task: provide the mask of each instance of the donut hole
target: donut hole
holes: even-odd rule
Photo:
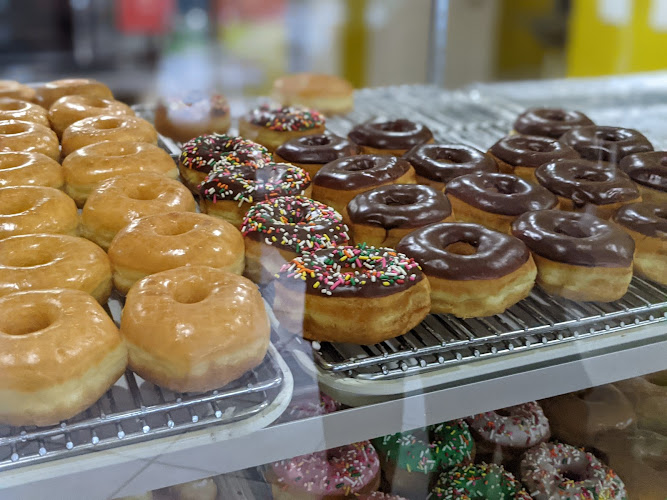
[[[660,472],[667,473],[667,462],[663,456],[656,456],[646,454],[641,460],[643,465],[655,471]]]
[[[555,233],[575,238],[586,238],[590,236],[590,234],[583,225],[570,221],[565,220],[556,225],[554,229]]]
[[[473,255],[477,253],[477,248],[469,242],[458,241],[450,244],[444,247],[444,251],[454,254],[459,255]],[[500,411],[495,412],[500,414]]]
[[[527,151],[538,152],[549,152],[554,150],[555,148],[554,144],[546,141],[529,140],[524,144],[522,149]]]
[[[564,110],[554,109],[548,109],[542,112],[544,118],[551,121],[567,121],[569,118],[568,114]]]
[[[145,185],[135,185],[128,188],[125,194],[128,198],[136,200],[145,201],[153,200],[157,198],[159,194],[159,192],[151,186]]]
[[[612,142],[616,142],[624,140],[628,138],[630,134],[622,129],[604,129],[602,130],[597,130],[595,133],[595,137],[601,141]]]
[[[53,257],[48,250],[38,249],[33,248],[22,252],[11,252],[7,254],[3,260],[3,264],[9,267],[22,268],[28,268],[35,267],[47,264],[53,261]]]
[[[24,153],[13,153],[4,157],[0,163],[0,170],[5,170],[25,166],[29,161],[29,160]]]
[[[177,284],[173,292],[173,299],[177,302],[183,304],[195,304],[203,301],[209,296],[210,290],[201,279],[194,279],[186,281]]]
[[[587,476],[583,472],[579,470],[574,470],[569,468],[561,469],[560,474],[564,480],[570,480],[576,482],[580,482],[586,480]]]
[[[511,177],[502,177],[494,179],[485,186],[485,190],[490,192],[509,195],[527,192],[527,186],[522,183],[519,179]]]
[[[0,135],[16,135],[24,133],[28,131],[30,124],[25,123],[13,122],[9,122],[4,124],[0,124]]]
[[[510,417],[514,415],[514,414],[511,409],[512,408],[504,408],[496,410],[495,409],[495,413],[500,416],[503,417]]]
[[[393,120],[376,124],[376,129],[387,132],[407,132],[415,130],[415,124],[407,120],[398,119],[400,120]]]
[[[599,171],[594,171],[590,170],[588,171],[579,172],[574,175],[574,180],[580,181],[595,182],[605,182],[609,180],[612,174]]]
[[[359,271],[359,269],[358,268],[354,268],[350,266],[344,266],[346,267],[342,267],[339,269],[339,273],[344,274],[354,274],[354,273]]]
[[[376,164],[374,160],[369,158],[357,158],[350,162],[345,166],[345,170],[350,171],[360,171],[369,170],[375,168]]]
[[[118,119],[112,118],[104,118],[98,120],[94,122],[94,128],[101,130],[109,130],[118,128],[122,125],[122,121]]]
[[[32,304],[16,309],[11,316],[8,315],[1,320],[0,327],[0,331],[8,335],[17,336],[26,335],[40,331],[45,329],[52,325],[53,321],[48,309],[44,309],[41,304]]]
[[[85,104],[90,107],[97,108],[107,108],[108,106],[108,101],[99,97],[93,96],[85,96],[84,99]]]
[[[115,151],[103,154],[106,157],[114,158],[117,157],[123,157],[133,155],[139,152],[141,147],[140,143],[136,143],[124,144],[120,145],[116,143],[113,147],[117,148]]]
[[[15,198],[12,202],[5,206],[1,213],[4,215],[16,215],[21,214],[29,210],[34,206],[31,200],[24,198]]]
[[[155,227],[154,230],[155,234],[162,236],[177,236],[182,235],[192,230],[195,225],[194,221],[189,220],[185,219],[172,219],[160,225]]]
[[[331,144],[331,138],[325,135],[314,135],[310,136],[306,136],[302,138],[299,142],[303,145],[308,146],[325,146]]]
[[[384,204],[388,206],[408,206],[417,203],[417,196],[413,193],[405,192],[398,192],[390,193],[384,201]]]
[[[18,111],[23,110],[29,108],[29,103],[18,101],[9,100],[5,101],[0,101],[0,111]]]

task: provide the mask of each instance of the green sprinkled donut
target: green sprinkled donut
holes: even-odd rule
[[[532,500],[520,482],[515,479],[513,475],[505,470],[502,466],[494,464],[480,464],[454,468],[448,472],[442,473],[427,500],[434,500],[439,499],[450,500]]]

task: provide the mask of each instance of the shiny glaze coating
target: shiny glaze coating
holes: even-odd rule
[[[667,192],[667,151],[653,151],[651,152],[639,153],[626,156],[619,162],[619,168],[628,174],[633,181],[637,183],[663,192]]]
[[[48,116],[46,110],[40,106],[26,101],[4,97],[0,97],[0,121],[13,120],[25,121],[50,127]]]
[[[575,127],[594,125],[593,121],[583,113],[576,111],[565,110],[560,108],[532,108],[525,111],[519,115],[514,123],[514,129],[517,133],[527,135],[543,136],[558,139],[566,132]]]
[[[432,132],[425,126],[406,119],[397,119],[393,120],[371,121],[356,126],[349,132],[348,136],[353,142],[361,146],[366,146],[379,149],[399,150],[404,149],[409,149],[417,145],[425,143],[433,139]]]
[[[647,203],[635,203],[622,206],[613,217],[613,221],[631,230],[647,236],[661,238],[667,240],[667,206]]]
[[[409,163],[403,159],[385,155],[357,155],[357,156],[341,158],[327,164],[319,170],[313,180],[314,184],[327,188],[341,190],[353,190],[366,188],[392,182],[409,172],[411,167]]]
[[[528,211],[554,208],[558,202],[557,198],[545,188],[534,185],[521,178],[511,174],[495,173],[479,173],[458,177],[449,182],[446,189],[446,193],[463,201],[468,204],[487,212],[506,215],[519,215]]]
[[[60,161],[60,146],[56,133],[46,126],[30,122],[14,120],[0,121],[0,151],[35,152],[41,153],[57,161]]]
[[[489,152],[502,161],[507,163],[512,166],[519,166],[536,168],[549,161],[560,158],[567,158],[574,159],[579,157],[579,154],[569,146],[553,139],[539,136],[511,135],[501,139],[490,148]]]
[[[607,161],[618,163],[625,156],[635,153],[653,151],[653,147],[646,137],[636,130],[627,128],[604,126],[587,126],[572,129],[562,136],[558,141],[573,148],[585,159]]]
[[[0,152],[0,188],[4,187],[29,185],[30,186],[43,186],[61,189],[64,183],[64,178],[63,169],[58,162],[41,153],[35,152]]]
[[[415,184],[391,184],[375,188],[358,195],[349,202],[347,209],[351,222],[358,224],[365,224],[382,227],[386,229],[401,228],[415,228],[441,221],[451,215],[451,205],[444,194],[432,187]]]
[[[28,101],[33,101],[35,97],[35,90],[28,86],[12,80],[0,80],[0,97],[4,97]]]
[[[631,265],[635,246],[634,242],[630,236],[613,224],[590,214],[569,212],[557,210],[542,210],[521,215],[512,225],[512,234],[523,241],[531,250],[540,256],[557,262],[590,267],[625,267]]]
[[[106,302],[111,290],[111,268],[108,257],[100,247],[85,239],[67,235],[45,234],[31,234],[5,238],[0,245],[0,296],[20,291],[62,288],[81,290],[92,295],[100,302]]]
[[[415,259],[427,275],[452,280],[484,280],[502,277],[520,268],[530,257],[530,253],[525,245],[517,238],[491,230],[477,224],[461,223],[437,223],[415,230],[400,241],[397,250]],[[475,252],[469,255],[450,252],[447,247],[456,243],[467,244],[474,248]]]
[[[99,115],[114,116],[135,116],[134,111],[127,105],[119,101],[87,95],[70,95],[62,97],[53,103],[48,112],[48,116],[51,126],[56,133],[61,137],[67,127],[79,120],[90,117]]]
[[[347,139],[331,134],[315,134],[305,136],[297,137],[286,142],[277,148],[275,153],[287,162],[294,163],[317,164],[325,164],[343,157],[355,155],[359,153],[358,147]]]
[[[72,95],[84,95],[97,97],[105,99],[113,99],[113,95],[107,86],[98,81],[92,79],[74,78],[69,79],[62,79],[49,82],[35,87],[36,94],[35,101],[48,110],[53,103],[63,96]]]
[[[74,201],[63,192],[55,188],[38,186],[13,186],[0,189],[0,239],[21,234],[47,233],[52,234],[66,234],[75,235],[80,221]]]
[[[467,145],[447,144],[421,144],[412,148],[403,156],[415,169],[417,175],[433,181],[441,182],[446,184],[453,179],[462,175],[480,172],[498,172],[498,167],[495,161],[487,154]]]

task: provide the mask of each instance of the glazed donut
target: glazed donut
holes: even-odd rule
[[[226,98],[220,94],[205,95],[200,92],[191,92],[182,97],[175,97],[161,98],[158,102],[155,113],[155,128],[162,135],[170,138],[179,143],[183,143],[197,137],[208,134],[223,134],[227,132],[230,126],[230,109]]]
[[[632,276],[634,245],[633,239],[614,224],[589,214],[550,210],[524,213],[512,223],[512,234],[522,240],[530,249],[538,269],[537,283],[547,292],[573,300],[610,302],[621,298],[627,291]]]
[[[607,220],[623,205],[640,201],[641,197],[637,187],[626,174],[617,168],[615,164],[600,161],[559,159],[544,164],[535,171],[535,175],[539,183],[557,196],[562,210],[587,212]]]
[[[0,297],[18,291],[64,288],[80,290],[90,294],[101,304],[105,304],[111,292],[111,268],[109,259],[102,249],[86,239],[66,235],[44,234],[18,235],[4,239],[0,248]]]
[[[274,81],[271,96],[273,100],[287,106],[299,105],[318,110],[326,115],[345,114],[353,110],[354,104],[353,86],[349,81],[333,75],[306,73],[298,73],[281,77]]]
[[[513,129],[515,133],[526,135],[549,137],[554,139],[558,139],[564,134],[573,128],[584,126],[594,125],[594,122],[582,112],[566,110],[558,108],[551,108],[544,107],[528,109],[519,115],[514,123]]]
[[[529,251],[521,241],[509,235],[493,231],[477,224],[461,223],[437,223],[418,229],[409,234],[400,241],[397,250],[415,259],[420,265],[427,277],[431,288],[431,312],[436,314],[447,313],[463,318],[488,316],[501,313],[528,295],[533,287],[536,273],[535,265]]]
[[[35,87],[36,94],[35,102],[48,110],[54,102],[64,96],[71,95],[83,95],[96,97],[104,99],[113,99],[113,94],[107,86],[93,79],[74,78],[72,79],[64,79],[52,81]]]
[[[505,233],[511,233],[511,224],[520,214],[531,211],[558,208],[559,204],[557,197],[544,187],[533,184],[515,175],[500,173],[477,173],[458,177],[449,182],[446,189],[446,193],[451,203],[454,216],[457,221],[477,223],[489,228]]]
[[[542,500],[566,499],[571,500],[588,500],[594,498],[613,500],[624,500],[628,498],[623,481],[618,477],[614,471],[606,466],[592,454],[570,445],[557,443],[543,443],[527,451],[520,465],[520,478],[533,499]]]
[[[342,216],[332,208],[306,197],[298,196],[285,196],[270,199],[252,206],[245,217],[241,229],[245,243],[246,260],[245,275],[256,283],[268,283],[285,263],[290,261],[305,251],[311,251],[338,245],[349,245],[348,227],[342,222]]]
[[[596,449],[604,453],[607,463],[622,477],[630,499],[651,500],[664,500],[667,489],[667,476],[664,471],[667,464],[667,436],[651,431],[638,429],[630,432],[622,432],[614,431],[605,433],[599,436],[595,443]]]
[[[222,387],[238,378],[261,363],[268,349],[270,333],[270,326],[264,303],[256,286],[245,278],[220,269],[192,265],[160,272],[143,278],[130,289],[125,301],[120,330],[128,346],[130,368],[143,378],[159,386],[178,392],[204,392]]]
[[[0,188],[12,186],[41,186],[62,189],[64,184],[64,176],[62,167],[58,162],[41,153],[33,152],[0,152]]]
[[[262,105],[239,120],[239,134],[266,147],[272,153],[277,147],[286,142],[297,137],[315,134],[322,134],[325,129],[325,118],[317,110],[295,106],[280,106]]]
[[[218,495],[218,489],[215,481],[211,478],[205,478],[205,479],[183,483],[169,488],[170,493],[176,497],[176,500],[216,500]]]
[[[17,426],[37,425],[41,426],[52,425],[76,415],[97,401],[124,372],[127,364],[127,350],[112,320],[101,306],[88,294],[78,290],[61,289],[18,292],[0,298],[0,351],[4,354],[0,358],[0,422]]]
[[[408,162],[402,159],[385,155],[357,155],[357,156],[342,158],[329,163],[320,169],[313,179],[313,198],[334,208],[343,216],[344,220],[348,223],[347,205],[357,195],[374,188],[391,184],[415,184],[415,171]]]
[[[28,86],[12,80],[0,80],[0,97],[4,98],[4,97],[26,101],[34,101],[36,94],[34,89]]]
[[[634,266],[634,273],[667,286],[667,205],[663,205],[643,203],[622,206],[613,217],[613,221],[632,237],[635,243]]]
[[[195,212],[196,204],[190,192],[179,182],[154,173],[135,173],[111,178],[101,183],[89,196],[83,208],[82,215],[81,235],[107,250],[116,234],[131,222],[145,216],[169,212]]]
[[[440,499],[449,500],[493,499],[512,500],[532,500],[522,485],[511,473],[506,471],[501,465],[481,463],[457,468],[441,474],[437,482],[431,491],[428,500],[435,500]]]
[[[390,184],[373,189],[357,195],[348,203],[347,210],[353,238],[355,242],[363,242],[372,246],[382,246],[394,248],[404,236],[416,229],[435,223],[453,221],[451,206],[445,194],[429,186],[416,184]]]
[[[564,442],[577,446],[591,446],[595,441],[596,435],[608,431],[618,432],[629,427],[636,419],[635,413],[630,402],[618,388],[610,384],[558,396],[541,401],[543,409],[549,420],[554,437]]]
[[[133,116],[116,116],[98,115],[82,119],[70,125],[62,134],[62,153],[64,157],[81,148],[88,145],[105,141],[119,141],[142,142],[153,144],[157,144],[157,133],[151,124],[144,119]]]
[[[183,145],[178,167],[182,178],[185,185],[195,192],[198,192],[198,187],[212,170],[238,166],[258,168],[272,162],[272,158],[267,149],[257,143],[238,137],[216,134],[211,134],[193,138]]]
[[[286,329],[293,332],[302,333],[305,338],[318,341],[345,342],[363,345],[372,344],[404,334],[422,321],[430,309],[429,284],[415,261],[391,249],[368,247],[363,244],[355,246],[341,246],[302,254],[281,268],[274,285],[273,311]]]
[[[640,428],[651,430],[667,436],[667,421],[665,421],[665,414],[667,414],[667,383],[664,379],[665,371],[662,374],[658,373],[626,380],[615,383],[615,385],[628,399],[632,404],[637,417],[636,422]]]
[[[13,120],[23,121],[42,125],[46,127],[50,126],[46,110],[40,106],[27,101],[9,98],[3,96],[0,100],[0,121]]]
[[[460,176],[473,173],[489,173],[498,172],[498,166],[494,159],[488,154],[466,145],[444,144],[421,144],[412,148],[403,156],[415,169],[417,183],[428,185],[443,191],[447,183],[453,179]]]
[[[414,498],[426,498],[433,480],[441,472],[455,467],[472,463],[475,455],[475,445],[468,426],[465,421],[459,420],[385,436],[371,441],[379,454],[383,476],[383,484],[393,493]]]
[[[667,151],[657,151],[655,152],[639,153],[626,156],[620,161],[619,166],[638,185],[643,201],[651,203],[667,204]]]
[[[0,151],[31,152],[36,152],[41,153],[56,161],[60,161],[60,146],[57,136],[51,129],[46,126],[24,121],[13,120],[0,121]]]
[[[500,172],[514,174],[534,184],[538,184],[534,173],[536,169],[543,164],[559,158],[572,159],[579,159],[579,153],[567,145],[551,138],[536,136],[510,135],[501,139],[492,146],[488,152],[498,164]]]
[[[378,455],[370,442],[366,441],[276,462],[267,467],[264,474],[267,482],[271,483],[274,500],[311,500],[356,498],[356,494],[366,494],[378,489],[380,482],[380,467]]]
[[[474,436],[478,457],[486,461],[496,463],[503,463],[507,467],[518,461],[520,457],[527,449],[547,441],[551,434],[549,422],[542,409],[538,403],[534,401],[494,411],[490,411],[472,416],[466,419]]]
[[[302,195],[309,196],[311,192],[311,181],[308,173],[298,167],[289,164],[267,163],[260,168],[248,167],[237,167],[225,168],[211,171],[199,186],[200,202],[200,207],[203,212],[226,220],[238,228],[242,225],[244,217],[250,208],[256,203],[280,196],[293,196]]]
[[[72,124],[85,118],[102,115],[109,116],[135,116],[134,112],[128,105],[116,100],[87,95],[69,95],[60,98],[52,104],[48,112],[48,118],[51,128],[61,137],[66,129]]]
[[[112,241],[108,251],[113,269],[114,287],[125,296],[133,284],[148,275],[186,265],[202,265],[224,270],[236,274],[242,274],[244,267],[244,252],[243,239],[239,231],[227,222],[204,214],[183,212],[154,214],[134,220],[118,232]]]
[[[559,140],[562,144],[569,146],[578,152],[582,158],[594,161],[603,161],[618,163],[624,157],[631,154],[653,151],[653,147],[646,137],[636,130],[625,128],[593,125],[589,126],[573,128],[562,136]]]
[[[33,186],[12,186],[10,187],[0,188],[0,240],[16,235],[42,233],[56,234],[77,235],[79,223],[79,216],[73,200],[60,190],[51,187]]]
[[[393,120],[374,120],[355,126],[348,134],[349,139],[361,147],[362,154],[388,154],[401,156],[415,146],[433,142],[433,133],[425,126],[403,118]]]
[[[285,162],[293,164],[307,171],[313,177],[326,164],[338,159],[359,154],[360,150],[355,144],[344,138],[330,134],[314,134],[295,138],[279,146],[275,151],[273,155],[276,162]]]
[[[172,179],[178,179],[178,169],[169,154],[163,148],[147,143],[120,141],[104,141],[85,146],[68,155],[62,163],[65,179],[65,192],[72,197],[79,207],[83,207],[89,195],[100,183],[113,177],[142,172],[160,174]]]

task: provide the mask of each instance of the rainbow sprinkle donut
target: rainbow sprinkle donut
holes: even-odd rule
[[[530,496],[518,481],[499,464],[482,464],[458,467],[441,475],[428,497],[428,500],[442,499],[449,500],[532,500]]]
[[[190,140],[183,145],[180,161],[185,168],[206,173],[219,168],[238,166],[247,166],[258,168],[271,162],[272,158],[267,149],[259,144],[242,138],[218,134],[211,134],[197,137]]]
[[[627,495],[624,484],[614,471],[605,466],[593,455],[571,445],[556,443],[544,443],[527,451],[520,465],[521,479],[535,500],[627,500]]]
[[[324,116],[316,110],[297,106],[277,106],[265,104],[248,113],[247,120],[251,123],[275,131],[301,131],[310,130],[319,127],[324,126],[325,122]]]

